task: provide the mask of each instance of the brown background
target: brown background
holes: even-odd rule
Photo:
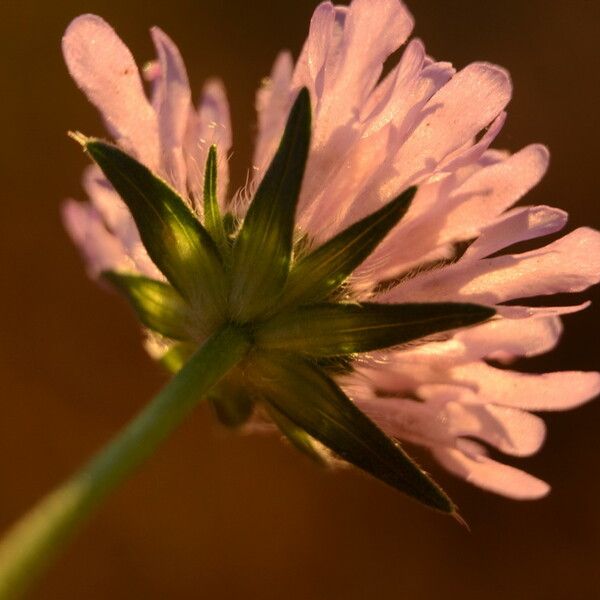
[[[42,599],[164,598],[350,600],[385,597],[411,599],[590,599],[600,590],[599,452],[600,401],[572,412],[548,417],[551,434],[541,455],[518,463],[554,484],[551,497],[536,503],[519,503],[498,498],[439,474],[472,526],[472,534],[356,472],[323,473],[273,438],[229,435],[213,424],[206,409],[199,410],[144,468],[109,501],[31,596]],[[298,53],[315,1],[200,2],[195,0],[54,2],[1,0],[0,45],[1,300],[0,321],[0,526],[4,527],[95,450],[161,386],[165,377],[142,352],[139,332],[125,305],[87,281],[79,258],[61,228],[57,210],[64,195],[82,196],[78,180],[86,159],[64,133],[73,127],[88,133],[102,133],[98,117],[67,77],[59,51],[60,35],[71,18],[84,11],[98,12],[113,24],[141,62],[152,55],[146,28],[158,23],[179,43],[197,90],[206,76],[221,74],[231,98],[235,136],[234,174],[237,185],[243,182],[253,131],[253,92],[279,49],[286,46]],[[600,12],[597,0],[504,0],[413,0],[410,4],[430,53],[461,66],[476,58],[498,62],[511,70],[516,90],[500,145],[515,150],[532,140],[548,143],[554,156],[551,171],[528,201],[558,205],[571,212],[570,228],[584,224],[600,225],[598,202],[598,25]],[[558,351],[523,366],[530,369],[598,368],[598,289],[595,308],[566,318],[567,331]]]

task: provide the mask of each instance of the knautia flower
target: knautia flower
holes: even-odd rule
[[[174,43],[157,27],[150,32],[159,58],[143,71],[151,89],[149,97],[131,54],[107,23],[97,16],[83,15],[70,24],[63,41],[65,60],[75,81],[102,114],[116,145],[76,135],[96,164],[87,170],[83,181],[91,203],[68,202],[64,212],[67,228],[85,255],[91,275],[108,279],[128,297],[149,334],[149,349],[175,372],[213,334],[230,325],[247,336],[249,350],[208,393],[219,420],[234,427],[269,418],[296,446],[318,459],[333,453],[434,508],[453,513],[453,503],[401,449],[398,440],[425,446],[446,469],[481,487],[516,499],[538,498],[548,493],[547,483],[488,457],[487,446],[518,457],[536,453],[545,438],[544,422],[530,411],[564,410],[579,405],[600,392],[598,373],[562,372],[532,375],[506,369],[512,359],[545,353],[557,344],[561,331],[560,315],[587,306],[528,308],[525,298],[582,290],[600,280],[600,233],[582,227],[539,249],[512,255],[507,249],[513,244],[559,231],[566,224],[565,212],[546,206],[510,208],[541,179],[548,165],[548,150],[533,144],[514,154],[489,148],[505,121],[512,86],[507,71],[489,63],[473,63],[459,71],[426,55],[422,41],[410,40],[397,64],[382,77],[384,60],[407,41],[414,22],[399,0],[356,0],[348,7],[322,3],[314,11],[307,40],[295,66],[287,51],[281,54],[257,97],[258,129],[251,183],[243,193],[229,196],[227,159],[232,137],[226,97],[220,82],[210,81],[194,106],[183,61]]]

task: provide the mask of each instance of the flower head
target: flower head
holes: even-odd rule
[[[175,371],[197,346],[225,323],[235,323],[247,331],[254,346],[249,358],[214,387],[209,398],[222,422],[237,426],[256,418],[258,406],[297,447],[320,459],[325,448],[433,507],[452,512],[455,506],[391,439],[424,445],[450,471],[486,489],[515,498],[537,498],[549,491],[544,481],[488,458],[487,446],[521,457],[536,452],[544,440],[544,423],[529,411],[564,410],[590,399],[600,391],[599,374],[568,372],[528,375],[505,368],[512,359],[548,352],[557,342],[561,332],[559,315],[586,307],[527,307],[525,297],[583,290],[600,279],[600,233],[583,227],[537,250],[516,254],[505,253],[512,244],[556,232],[566,224],[565,212],[545,206],[510,208],[545,174],[548,150],[535,144],[513,154],[489,149],[505,120],[512,87],[507,72],[494,65],[476,62],[459,71],[427,56],[421,40],[409,41],[398,63],[382,78],[384,60],[409,39],[413,18],[399,0],[355,0],[348,8],[320,3],[313,16],[307,41],[295,66],[289,54],[281,54],[257,98],[259,128],[250,193],[229,200],[227,160],[231,137],[227,103],[220,82],[208,82],[194,107],[184,64],[174,43],[158,28],[151,31],[159,59],[144,70],[152,90],[149,99],[131,53],[101,18],[84,14],[69,26],[62,44],[72,77],[101,112],[117,146],[93,138],[78,137],[95,162],[83,178],[91,203],[67,203],[64,214],[67,228],[86,256],[91,275],[106,277],[129,298],[151,336],[150,349]]]

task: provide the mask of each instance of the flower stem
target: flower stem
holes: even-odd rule
[[[0,600],[20,597],[27,587],[72,535],[76,529],[117,485],[154,452],[157,447],[190,412],[208,391],[236,364],[244,357],[251,344],[242,330],[231,327],[226,327],[206,341],[179,372],[147,406],[110,442],[86,465],[71,478],[44,498],[10,529],[0,545]]]

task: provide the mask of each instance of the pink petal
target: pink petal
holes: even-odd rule
[[[464,255],[464,260],[471,259],[484,258],[512,244],[523,241],[555,233],[564,227],[568,219],[567,213],[559,209],[545,206],[518,208],[508,212],[493,224],[485,228],[480,236],[467,250]]]
[[[497,448],[506,454],[517,456],[528,456],[538,451],[544,442],[546,429],[543,421],[538,417],[527,412],[512,408],[489,405],[466,405],[459,402],[450,402],[444,408],[439,417],[445,419],[451,432],[455,437],[462,436],[475,437]]]
[[[298,212],[300,225],[316,239],[322,241],[381,207],[382,200],[391,199],[386,196],[388,181],[395,177],[394,157],[423,116],[422,111],[423,107],[435,92],[446,83],[453,73],[453,69],[446,63],[437,63],[425,69],[405,87],[395,100],[392,120],[379,129],[371,130],[369,121],[365,122],[365,129],[358,138],[355,129],[337,130],[329,146],[324,160],[309,165],[311,169],[303,190]],[[329,173],[325,187],[321,184],[324,171]],[[344,203],[331,202],[330,198],[347,198]],[[375,127],[381,125],[374,116]],[[385,157],[382,161],[373,159],[380,156]]]
[[[94,207],[101,216],[108,229],[121,240],[126,248],[134,242],[139,241],[139,235],[128,208],[102,173],[98,165],[91,165],[84,171],[83,180],[83,186]]]
[[[120,145],[134,154],[150,168],[156,168],[158,161],[158,131],[156,115],[144,92],[138,69],[130,52],[109,25],[99,17],[92,15],[83,15],[73,20],[65,32],[62,42],[63,52],[70,74],[89,99],[102,113],[107,127]]]
[[[90,276],[97,277],[102,271],[123,268],[127,268],[128,264],[126,253],[120,242],[107,231],[100,216],[94,208],[88,203],[81,203],[70,200],[65,203],[62,208],[63,223],[69,234],[85,256]]]
[[[397,66],[382,83],[380,83],[362,109],[361,121],[366,122],[366,127],[361,136],[368,137],[388,123],[399,113],[405,112],[405,99],[408,100],[410,85],[421,71],[425,55],[425,48],[420,40],[415,39],[408,44]],[[415,105],[412,97],[410,105]]]
[[[547,495],[550,490],[548,484],[520,470],[497,462],[482,455],[468,455],[457,449],[438,447],[433,450],[434,457],[449,471],[475,485],[501,495],[520,500],[538,499]]]
[[[487,405],[467,405],[454,401],[431,404],[398,398],[377,398],[371,393],[365,397],[364,393],[354,398],[358,406],[388,434],[399,439],[424,446],[453,445],[455,439],[461,436],[475,437],[510,455],[519,456],[531,455],[539,450],[545,438],[545,424],[539,417],[517,409]]]
[[[229,107],[224,86],[220,80],[213,79],[207,81],[204,86],[197,113],[193,110],[189,118],[185,141],[185,153],[187,161],[188,179],[188,185],[195,198],[201,198],[203,191],[204,170],[210,146],[214,144],[217,148],[217,163],[218,175],[217,196],[222,207],[225,207],[229,180],[228,154],[231,148],[232,137]]]
[[[387,238],[356,273],[362,277],[365,272],[375,271],[373,265],[377,265],[376,273],[380,280],[393,277],[407,270],[412,265],[441,259],[448,253],[453,253],[452,243],[477,237],[481,230],[538,183],[547,168],[548,153],[544,146],[530,146],[505,160],[477,170],[464,183],[453,189],[455,178],[449,177],[434,184],[421,186],[405,219]],[[564,220],[565,212],[556,211],[543,220],[541,207],[532,218],[531,227],[520,239],[526,239],[549,233]],[[365,284],[371,287],[375,282],[367,280]],[[506,246],[515,242],[507,240]],[[539,223],[548,219],[551,223]]]
[[[307,87],[312,95],[317,98],[317,105],[320,97],[329,93],[329,89],[335,81],[341,57],[341,44],[346,17],[349,11],[348,6],[334,6],[329,0],[318,5],[314,12],[310,23],[308,36],[296,63],[291,84],[291,88],[296,91],[303,87]],[[326,82],[328,90],[324,89]]]
[[[275,151],[285,124],[286,117],[291,105],[291,99],[290,87],[293,67],[292,58],[289,52],[281,52],[277,58],[269,77],[257,91],[256,107],[258,115],[258,131],[253,162],[254,166],[262,173],[270,161]]]
[[[441,269],[424,274],[394,288],[378,299],[391,302],[456,300],[489,304],[495,304],[513,299],[564,292],[579,292],[600,281],[600,233],[588,228],[580,228],[541,249],[515,255],[508,255],[474,261],[464,260]]]
[[[456,74],[456,70],[450,62],[443,61],[439,62],[431,61],[433,62],[428,62],[428,57],[426,57],[424,63],[424,67],[420,78],[428,80],[433,84],[433,87],[436,91],[440,89],[450,81]]]
[[[151,260],[142,243],[136,226],[126,206],[107,180],[106,180],[97,166],[91,165],[84,173],[83,184],[102,225],[100,231],[94,237],[103,237],[105,228],[120,243],[119,248],[123,255],[118,262],[129,265],[127,267],[155,279],[164,280],[163,276]],[[73,210],[81,210],[77,205]]]
[[[538,417],[519,409],[488,404],[476,404],[464,401],[464,388],[451,385],[430,384],[418,387],[417,393],[424,403],[418,405],[428,407],[430,416],[443,425],[449,435],[458,442],[462,437],[477,438],[507,454],[518,456],[531,455],[539,450],[545,439],[545,423]]]
[[[340,61],[329,93],[323,95],[319,118],[329,122],[326,131],[333,131],[335,122],[340,126],[353,116],[356,109],[360,107],[379,79],[384,61],[393,51],[403,44],[413,27],[414,21],[404,5],[396,0],[384,0],[374,3],[370,0],[355,0],[350,6],[344,22],[343,35],[340,46]]]
[[[398,398],[377,398],[371,394],[367,396],[360,396],[354,400],[361,410],[389,435],[407,442],[425,446],[431,446],[440,444],[445,445],[453,444],[454,437],[444,420],[443,416],[436,408],[415,401]]]
[[[356,172],[352,160],[364,160],[365,155],[356,145],[361,133],[357,122],[363,106],[376,85],[387,57],[403,43],[412,28],[413,21],[403,4],[395,0],[384,0],[374,3],[369,0],[357,0],[344,12],[340,13],[337,6],[333,22],[330,5],[320,5],[310,35],[320,39],[309,39],[294,75],[294,86],[306,85],[314,91],[314,121],[312,145],[313,149],[307,165],[307,173],[298,210],[300,226],[311,232],[311,237],[320,236],[319,228],[330,219],[318,213],[341,206],[321,199],[334,197],[323,195],[323,174],[327,175],[328,187],[335,188],[335,197],[353,198],[354,194],[347,191],[356,181],[338,183],[335,176],[343,168],[343,175]],[[324,62],[313,86],[311,81],[309,60],[311,52]],[[364,182],[370,173],[359,175],[358,181]],[[339,216],[330,221],[338,221]]]
[[[496,319],[478,326],[459,331],[453,339],[463,344],[467,349],[466,356],[472,359],[484,358],[503,359],[510,357],[531,357],[547,352],[556,346],[563,329],[560,319],[556,317],[548,318],[530,318],[525,323],[521,320]]]
[[[600,394],[600,373],[568,371],[539,374],[530,374],[495,368],[480,361],[454,367],[450,373],[450,381],[465,386],[462,401],[488,404],[490,403],[533,411],[546,411],[565,410],[577,407]]]
[[[331,40],[333,36],[336,17],[336,11],[333,5],[329,2],[322,2],[315,10],[311,19],[307,43],[307,60],[308,74],[313,85],[313,90],[318,98],[323,93],[324,77],[324,67],[331,44]]]
[[[476,132],[488,123],[504,107],[510,96],[510,82],[506,73],[497,67],[485,64],[474,64],[459,73],[429,100],[422,110],[423,121],[394,155],[393,167],[380,167],[363,185],[363,190],[341,220],[340,226],[346,226],[373,211],[416,179],[422,179],[440,167],[446,157],[459,147],[462,154],[467,153]],[[445,197],[458,182],[455,175],[440,183],[439,175],[436,181],[420,187],[410,212],[399,227],[394,231],[358,272],[361,277],[376,264],[380,279],[394,276],[408,269],[412,265],[442,258],[451,251],[450,242],[471,237],[480,231],[481,222],[475,222],[477,210],[468,210],[468,200],[484,205],[488,221],[517,199],[528,182],[524,176],[521,188],[503,189],[504,180],[499,177],[485,183],[495,185],[498,189],[481,188],[483,181],[479,185],[479,201],[470,193],[457,194],[449,199]],[[492,112],[485,112],[476,104],[471,105],[471,99],[486,93],[492,97]],[[347,180],[361,177],[364,183],[364,170],[353,166],[344,173]],[[497,132],[501,119],[484,135],[483,144],[490,143]],[[314,229],[317,217],[331,220],[330,216],[315,210],[310,230]],[[389,148],[382,147],[373,153],[363,151],[363,156],[390,154]],[[472,87],[478,88],[465,98],[463,91]],[[346,188],[340,196],[352,197]],[[461,90],[453,91],[455,79]],[[473,152],[478,155],[485,149],[479,147]],[[514,162],[518,163],[522,159],[518,155]],[[447,127],[447,122],[453,122],[453,127]],[[423,205],[423,197],[428,197],[427,202]]]
[[[442,209],[445,214],[442,227],[439,232],[438,243],[469,239],[479,234],[481,229],[523,196],[538,183],[546,171],[549,157],[547,149],[539,144],[527,147],[503,161],[479,170],[465,182],[453,191]]]
[[[159,28],[155,27],[150,31],[157,52],[160,65],[160,74],[156,82],[153,100],[158,119],[162,164],[162,171],[165,176],[181,194],[186,194],[186,170],[182,147],[190,109],[191,95],[186,69],[181,56],[177,48],[170,38]]]
[[[354,273],[353,288],[366,287],[369,292],[380,281],[393,278],[399,274],[408,272],[411,268],[453,256],[454,248],[447,244],[438,244],[439,233],[445,221],[445,207],[448,195],[455,184],[454,176],[446,176],[419,187],[407,214],[359,268]]]
[[[532,317],[544,317],[571,314],[587,309],[592,304],[589,300],[578,305],[564,306],[531,307],[521,306],[495,306],[498,315],[511,319],[522,319]]]
[[[416,365],[428,365],[435,368],[444,368],[469,361],[471,354],[479,355],[481,350],[477,345],[473,345],[473,350],[455,337],[439,341],[433,340],[400,350],[386,350],[381,352],[383,356],[377,365],[383,370],[410,370]]]
[[[397,171],[396,177],[386,183],[382,196],[388,199],[411,183],[422,179],[432,172],[441,161],[451,152],[462,146],[488,125],[503,111],[511,96],[511,83],[507,72],[497,66],[485,63],[474,63],[456,74],[450,81],[435,94],[424,108],[425,118],[402,147],[393,161]]]
[[[463,148],[448,156],[441,164],[440,168],[450,172],[477,162],[486,151],[498,135],[505,123],[507,115],[506,111],[502,111],[496,119],[492,123],[477,143],[469,143]]]
[[[125,218],[132,220],[131,216],[126,206],[114,189],[105,177],[100,169],[95,163],[85,168],[82,179],[82,184],[87,195],[96,209],[102,216],[104,221],[109,229],[113,231],[118,228]]]

